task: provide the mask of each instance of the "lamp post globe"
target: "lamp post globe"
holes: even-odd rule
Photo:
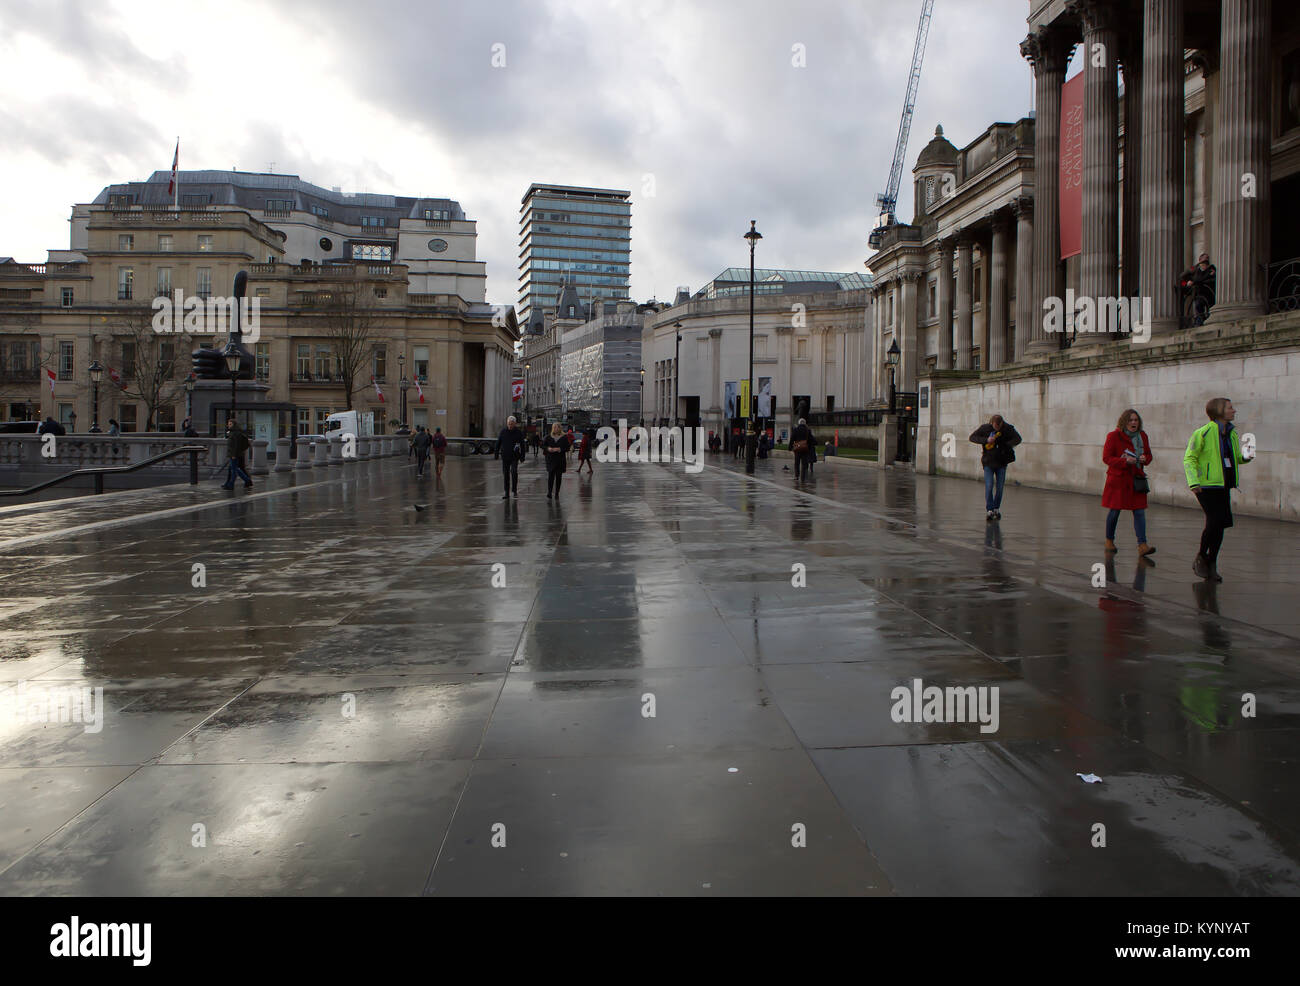
[[[897,338],[894,338],[886,354],[886,363],[890,372],[890,392],[889,413],[895,413],[896,407],[896,391],[895,370],[899,362],[901,353],[898,345]]]
[[[222,354],[226,369],[230,377],[232,390],[231,419],[235,418],[237,407],[237,384],[240,374],[242,354],[232,341],[227,344]]]

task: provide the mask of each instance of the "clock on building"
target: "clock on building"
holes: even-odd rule
[[[431,251],[436,252],[443,252],[448,248],[448,244],[445,239],[437,238],[429,240],[428,245]]]

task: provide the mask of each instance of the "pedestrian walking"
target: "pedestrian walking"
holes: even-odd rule
[[[523,432],[518,426],[516,416],[508,416],[506,426],[498,436],[497,447],[502,465],[505,488],[502,499],[508,499],[513,493],[517,499],[518,463],[526,457],[526,438]]]
[[[242,478],[246,489],[252,489],[254,484],[244,468],[244,456],[251,444],[247,436],[238,425],[234,417],[227,420],[227,478],[221,488],[233,491],[236,478]]]
[[[1118,520],[1122,511],[1132,511],[1139,558],[1152,554],[1156,551],[1147,541],[1145,514],[1149,489],[1145,468],[1153,460],[1150,443],[1142,427],[1142,418],[1135,409],[1129,408],[1122,412],[1118,420],[1116,429],[1106,437],[1101,458],[1108,469],[1102,497],[1102,505],[1107,509],[1105,551],[1111,554],[1117,551],[1114,539]]]
[[[585,463],[587,467],[590,475],[594,475],[594,469],[592,465],[592,457],[593,433],[590,429],[583,432],[578,449],[578,457],[579,465],[577,471],[580,474]]]
[[[435,478],[440,479],[444,468],[448,443],[446,437],[442,432],[440,427],[436,427],[431,440],[431,444],[436,469]]]
[[[120,426],[116,419],[110,418],[109,421],[109,426],[108,435],[112,437],[120,436],[121,432]]]
[[[1193,563],[1193,570],[1199,577],[1215,583],[1223,582],[1216,565],[1225,529],[1233,526],[1230,497],[1230,491],[1239,485],[1238,470],[1241,465],[1254,459],[1243,457],[1238,434],[1234,425],[1235,409],[1228,398],[1216,397],[1207,402],[1205,409],[1209,422],[1196,430],[1189,439],[1184,458],[1185,472],[1189,488],[1197,498],[1206,518],[1199,549]]]
[[[547,469],[547,499],[558,499],[563,475],[566,470],[566,457],[569,446],[569,442],[558,422],[552,425],[551,432],[543,441],[542,445]]]
[[[66,434],[66,430],[63,425],[58,422],[51,416],[47,416],[38,427],[36,433],[39,435],[52,434],[56,436],[62,436]]]
[[[989,422],[980,426],[970,436],[970,442],[983,446],[981,458],[984,472],[987,520],[1002,519],[1000,510],[1007,466],[1016,459],[1014,449],[1023,440],[1013,426],[1006,422],[1000,414],[990,416]]]
[[[191,417],[185,417],[183,424],[183,437],[189,438],[198,437],[198,433],[193,426],[193,421]]]
[[[416,457],[417,471],[417,480],[422,477],[427,464],[432,444],[432,438],[423,425],[417,425],[416,433],[412,442]]]

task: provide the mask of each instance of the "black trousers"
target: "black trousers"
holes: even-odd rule
[[[564,471],[558,468],[548,468],[547,485],[547,489],[548,495],[553,495],[557,497],[560,491],[561,483]]]
[[[1230,489],[1223,487],[1202,487],[1196,494],[1198,501],[1206,516],[1206,523],[1201,537],[1200,552],[1213,566],[1216,562],[1222,542],[1225,529],[1233,526],[1230,502]]]
[[[505,486],[504,493],[517,493],[518,469],[518,462],[502,460],[503,476]]]

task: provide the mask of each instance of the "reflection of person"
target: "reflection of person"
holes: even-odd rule
[[[1202,578],[1215,582],[1223,581],[1217,570],[1217,559],[1225,529],[1233,526],[1230,501],[1230,490],[1238,485],[1238,466],[1253,460],[1242,456],[1239,436],[1233,424],[1235,410],[1229,398],[1217,397],[1207,402],[1205,409],[1209,422],[1196,430],[1189,440],[1184,458],[1185,472],[1189,488],[1195,495],[1206,517],[1199,550],[1193,562],[1193,571]]]
[[[1142,428],[1142,420],[1137,411],[1131,408],[1125,410],[1119,417],[1116,429],[1107,436],[1102,453],[1103,463],[1108,467],[1101,504],[1107,508],[1105,551],[1115,553],[1114,537],[1119,516],[1123,510],[1132,510],[1134,529],[1138,544],[1137,549],[1139,556],[1151,555],[1156,550],[1147,543],[1145,515],[1148,486],[1143,468],[1152,461],[1149,441]]]

